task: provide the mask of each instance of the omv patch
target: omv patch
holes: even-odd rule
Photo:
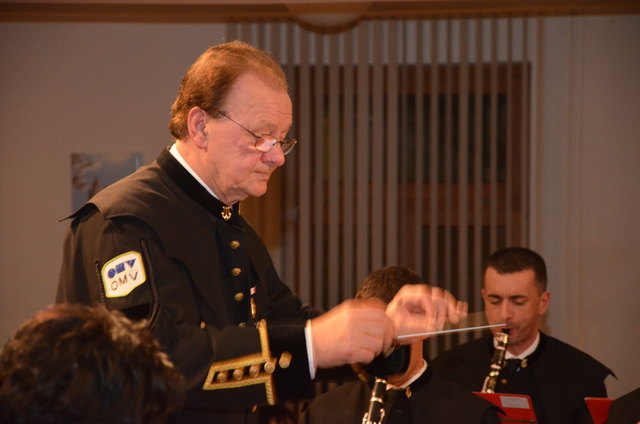
[[[141,254],[136,251],[130,251],[117,256],[105,263],[101,271],[102,280],[106,297],[111,298],[127,296],[130,293],[137,287],[146,281],[146,276]]]

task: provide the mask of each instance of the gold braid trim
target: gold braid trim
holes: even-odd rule
[[[237,388],[260,384],[264,384],[266,397],[268,404],[273,405],[276,401],[272,375],[276,358],[271,357],[268,339],[266,320],[261,320],[255,324],[259,333],[261,348],[261,353],[252,354],[228,360],[213,363],[210,368],[202,388],[204,390],[216,390]],[[260,372],[253,376],[246,372],[243,369],[254,365],[260,365]],[[242,376],[240,379],[228,378],[228,374],[234,375],[232,372],[239,369],[243,370]],[[224,377],[221,382],[216,379],[217,374],[224,373]]]

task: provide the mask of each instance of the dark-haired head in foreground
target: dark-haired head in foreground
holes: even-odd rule
[[[163,423],[168,414],[180,405],[184,396],[183,379],[154,338],[145,328],[145,322],[133,322],[117,311],[109,311],[104,308],[62,304],[53,306],[39,312],[21,326],[5,345],[0,358],[0,422],[23,424],[45,423]]]
[[[382,300],[385,304],[389,304],[402,287],[408,284],[424,284],[423,278],[407,267],[395,266],[388,266],[372,272],[364,279],[356,294],[356,299],[363,299],[376,298]],[[405,351],[404,355],[408,356],[408,362],[402,372],[392,375],[386,375],[388,383],[400,386],[418,372],[423,365],[423,343],[421,340],[413,342],[409,345],[404,347]]]

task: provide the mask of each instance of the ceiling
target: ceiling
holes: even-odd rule
[[[640,1],[636,0],[422,0],[397,1],[381,0],[359,1],[338,0],[309,2],[304,0],[283,0],[278,2],[266,0],[191,0],[187,1],[169,0],[42,0],[38,1],[24,0],[0,1],[0,21],[80,21],[141,22],[220,22],[277,20],[286,21],[314,15],[333,16],[346,14],[356,15],[361,19],[396,19],[443,18],[477,16],[532,16],[614,14],[640,14]]]

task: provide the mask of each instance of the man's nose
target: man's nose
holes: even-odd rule
[[[263,153],[262,157],[263,161],[268,163],[273,166],[278,167],[284,165],[285,161],[285,157],[283,153],[281,148],[280,143],[276,143],[276,144],[269,152]]]
[[[501,306],[500,307],[500,318],[501,318],[504,323],[512,317],[511,307],[508,302],[502,302]]]

